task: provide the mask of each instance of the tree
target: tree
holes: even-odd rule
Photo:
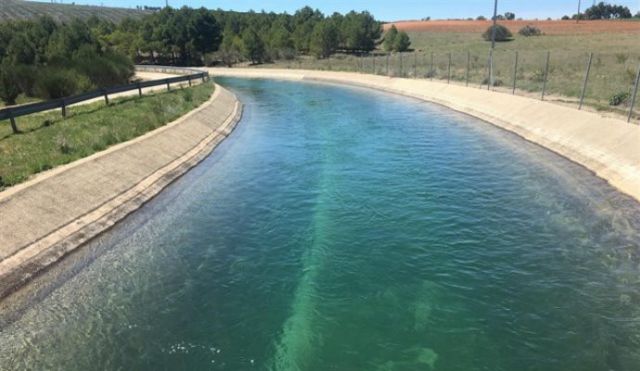
[[[486,17],[485,17],[481,15],[475,18],[477,19],[475,20],[480,21],[485,21],[487,20]]]
[[[379,39],[382,33],[382,28],[380,22],[376,21],[371,14],[365,11],[359,13],[352,11],[345,15],[340,27],[341,38],[343,42],[342,48],[348,51],[353,52],[370,51],[375,49],[375,40]]]
[[[495,41],[499,42],[510,41],[513,35],[509,29],[502,25],[499,24],[495,26],[496,28],[495,37]],[[487,41],[492,41],[492,34],[494,26],[492,24],[482,35],[483,39]]]
[[[265,45],[263,41],[255,30],[251,28],[245,30],[242,34],[243,52],[244,57],[249,60],[254,64],[259,64],[263,62],[265,58]]]
[[[629,8],[625,6],[616,5],[608,4],[604,2],[600,2],[585,10],[584,15],[587,19],[595,20],[596,19],[624,19],[631,18],[632,14]]]
[[[310,43],[310,50],[317,58],[327,58],[338,48],[338,31],[334,23],[329,18],[316,24],[312,33]]]
[[[517,17],[516,16],[514,13],[510,12],[505,12],[504,16],[506,20],[513,20]]]
[[[408,35],[405,31],[400,31],[394,41],[394,51],[399,52],[403,52],[408,50],[410,45],[411,45],[410,39]]]
[[[14,105],[16,102],[16,98],[20,95],[19,82],[17,78],[16,67],[7,60],[5,60],[0,66],[0,99],[8,105]]]
[[[395,25],[392,25],[390,29],[386,32],[384,39],[383,46],[385,51],[392,51],[394,48],[395,44],[395,40],[398,34],[398,31]]]

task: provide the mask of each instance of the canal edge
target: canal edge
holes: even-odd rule
[[[229,103],[220,97],[228,94],[233,102],[233,108],[218,127],[211,128],[211,132],[199,141],[193,144],[192,148],[161,168],[155,170],[143,179],[122,192],[117,192],[105,203],[98,205],[88,212],[74,217],[70,222],[23,247],[15,253],[0,261],[0,301],[9,296],[68,255],[111,228],[159,194],[163,190],[210,155],[217,146],[232,133],[243,115],[243,105],[235,95],[215,83],[215,90],[210,99],[199,107],[168,124],[141,136],[115,146],[107,150],[77,161],[36,177],[32,180],[2,195],[0,201],[16,196],[23,190],[57,176],[64,176],[64,171],[81,166],[92,166],[92,161],[114,152],[123,151],[132,146],[140,146],[148,138],[165,135],[170,128],[186,124],[197,114],[202,114],[210,111],[214,113]],[[0,202],[0,212],[4,205]]]

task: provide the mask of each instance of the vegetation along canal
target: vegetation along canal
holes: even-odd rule
[[[50,272],[52,282],[16,314],[4,309],[0,330],[1,369],[62,369],[159,370],[163,369],[220,370],[640,370],[640,300],[637,289],[639,278],[640,206],[582,168],[522,139],[468,116],[401,97],[353,88],[260,80],[224,79],[219,82],[235,91],[246,105],[245,115],[237,130],[204,162],[131,217]]]

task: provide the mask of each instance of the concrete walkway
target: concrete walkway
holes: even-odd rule
[[[241,115],[241,106],[234,95],[217,85],[216,91],[209,101],[176,121],[128,142],[120,144],[86,158],[41,174],[29,181],[0,193],[0,214],[2,218],[0,225],[0,298],[6,296],[41,270],[54,263],[82,244],[110,227],[146,202],[174,180],[201,161],[220,142],[230,134]]]
[[[640,126],[616,118],[606,117],[598,113],[582,111],[569,107],[524,97],[433,81],[399,78],[342,72],[237,68],[213,68],[208,70],[212,76],[230,76],[250,78],[265,78],[315,81],[360,86],[404,95],[439,104],[475,116],[495,125],[515,133],[530,141],[545,147],[569,159],[586,167],[621,191],[640,201]]]

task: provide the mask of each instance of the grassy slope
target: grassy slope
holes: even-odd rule
[[[79,18],[86,19],[94,15],[100,18],[107,19],[116,22],[128,17],[139,17],[150,12],[133,9],[79,5],[65,4],[56,4],[48,2],[44,2],[17,0],[0,0],[0,22],[7,20],[29,19],[44,15],[48,15],[60,21],[68,21],[74,18]]]
[[[180,89],[145,96],[114,99],[108,107],[102,102],[83,105],[70,108],[66,119],[62,119],[59,110],[18,118],[17,123],[23,133],[13,135],[7,121],[0,121],[0,189],[22,182],[31,175],[90,155],[115,144],[129,140],[168,123],[197,107],[210,98],[214,87],[210,82],[190,88]]]
[[[497,43],[495,58],[495,70],[497,77],[505,85],[499,89],[509,90],[513,80],[513,64],[515,51],[519,51],[518,94],[540,97],[546,52],[551,51],[547,93],[554,95],[548,98],[564,101],[576,101],[580,94],[589,52],[594,52],[594,57],[586,97],[587,103],[599,109],[612,109],[607,105],[611,96],[631,89],[640,61],[640,27],[637,32],[548,35],[536,37],[524,37],[517,34],[517,29],[510,30],[515,34],[514,41]],[[403,70],[400,74],[400,62],[397,55],[390,59],[390,74],[414,77],[414,63],[417,57],[417,75],[424,78],[431,65],[431,53],[434,53],[435,79],[447,79],[448,53],[452,52],[452,79],[462,84],[466,79],[467,50],[471,53],[470,86],[480,86],[487,76],[487,62],[490,43],[483,40],[479,33],[418,31],[409,33],[415,53],[405,53],[403,57]],[[338,56],[325,60],[304,57],[294,61],[282,61],[262,67],[282,67],[358,71],[362,61],[352,56]],[[376,60],[376,73],[386,74],[386,58],[380,55]],[[365,72],[373,73],[373,58],[365,58]],[[627,107],[618,107],[621,111]]]

